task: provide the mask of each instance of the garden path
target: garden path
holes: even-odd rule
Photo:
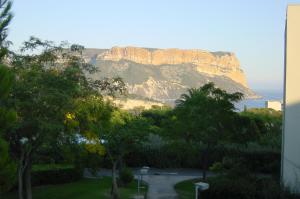
[[[143,176],[143,181],[145,181],[148,185],[148,190],[147,199],[176,199],[177,197],[176,190],[175,192],[174,186],[179,182],[190,179],[198,178],[202,176],[202,172],[201,170],[191,169],[158,169],[150,168],[148,174]],[[111,176],[111,170],[105,169],[101,169],[96,173],[96,177],[103,176]],[[134,168],[136,169],[133,169],[136,180],[139,176],[139,168]],[[92,176],[88,173],[90,172],[85,171],[85,175],[86,177],[90,177]],[[210,173],[208,173],[208,176],[213,175]]]

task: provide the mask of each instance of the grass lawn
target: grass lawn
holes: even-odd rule
[[[195,197],[195,188],[194,183],[201,181],[201,179],[191,179],[193,180],[188,180],[180,182],[175,185],[175,189],[178,194],[178,198],[181,199],[194,199]]]
[[[77,182],[70,183],[66,184],[41,186],[33,188],[33,198],[36,199],[107,199],[111,198],[110,196],[111,182],[112,182],[110,177],[104,177],[100,179],[83,179]],[[130,199],[137,191],[137,183],[138,182],[134,181],[125,188],[119,188],[120,194],[120,199]],[[0,199],[17,199],[17,193],[13,192],[2,196],[0,194]],[[146,190],[143,191],[146,192]]]
[[[45,171],[50,170],[63,169],[74,168],[74,165],[68,164],[70,165],[66,164],[34,164],[32,167],[32,171]]]

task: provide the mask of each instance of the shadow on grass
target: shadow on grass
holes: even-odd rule
[[[36,199],[90,199],[97,198],[106,199],[110,199],[111,182],[112,182],[110,177],[104,177],[100,179],[83,179],[77,182],[70,183],[66,184],[55,185],[51,185],[36,187],[33,188],[33,198]],[[128,199],[132,198],[132,196],[136,194],[137,190],[137,183],[138,182],[134,181],[127,186],[128,187],[123,187],[119,189],[120,193],[120,198],[124,199]],[[17,191],[5,194],[1,195],[0,196],[1,199],[18,199]]]

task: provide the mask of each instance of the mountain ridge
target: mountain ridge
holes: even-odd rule
[[[175,100],[190,87],[199,87],[208,82],[213,82],[219,87],[229,92],[243,92],[246,98],[259,98],[247,85],[246,76],[241,68],[239,61],[234,53],[222,51],[211,52],[198,49],[178,49],[176,48],[168,49],[129,47],[113,47],[110,49],[88,49],[84,50],[83,55],[85,60],[95,65],[101,71],[90,76],[94,79],[100,79],[106,77],[122,77],[130,93],[161,101]]]

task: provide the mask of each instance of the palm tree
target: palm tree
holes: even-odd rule
[[[221,89],[215,87],[214,83],[208,83],[199,88],[190,88],[186,94],[182,94],[180,98],[176,102],[175,112],[181,128],[177,129],[187,141],[197,143],[202,143],[205,148],[203,152],[203,160],[202,164],[203,170],[203,178],[206,179],[206,172],[209,161],[209,155],[214,147],[217,145],[220,140],[225,139],[225,135],[229,133],[228,123],[233,123],[232,119],[236,116],[234,104],[243,98],[243,94],[237,92],[232,94],[228,93]]]
[[[200,89],[195,88],[191,88],[187,90],[187,93],[181,94],[180,98],[175,101],[176,106],[184,106],[185,103],[195,96],[200,92],[201,92]]]

